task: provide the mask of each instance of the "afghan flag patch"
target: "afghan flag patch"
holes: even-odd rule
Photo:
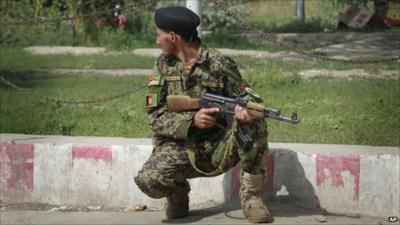
[[[149,94],[147,95],[146,96],[146,107],[150,108],[152,107],[156,107],[158,104],[158,98],[157,94]]]

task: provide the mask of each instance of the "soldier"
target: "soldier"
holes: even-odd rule
[[[155,15],[157,42],[163,52],[155,62],[154,73],[149,80],[146,104],[151,128],[154,134],[153,141],[154,148],[152,154],[135,178],[135,182],[144,193],[153,198],[167,198],[166,215],[168,219],[184,217],[188,215],[190,186],[187,180],[195,177],[214,176],[224,173],[240,162],[241,168],[240,180],[241,182],[240,195],[243,212],[250,222],[272,222],[272,217],[267,207],[263,202],[261,196],[261,191],[264,175],[263,157],[267,149],[267,133],[265,121],[253,118],[246,109],[238,106],[235,109],[234,122],[230,127],[217,108],[201,108],[200,110],[177,113],[168,112],[166,105],[166,97],[171,94],[178,95],[187,95],[196,99],[206,93],[211,93],[229,97],[240,97],[260,102],[259,98],[242,79],[235,63],[231,58],[222,55],[217,51],[202,45],[197,33],[196,27],[201,23],[198,16],[190,10],[184,7],[168,7],[156,10]],[[251,141],[248,147],[240,146],[236,140],[236,132],[238,128],[242,130]],[[189,157],[191,151],[194,156]]]

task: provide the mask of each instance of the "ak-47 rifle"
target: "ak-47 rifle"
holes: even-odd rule
[[[231,98],[207,93],[199,99],[191,98],[189,96],[179,95],[171,95],[167,96],[167,107],[169,112],[180,112],[187,111],[196,110],[200,108],[211,108],[215,107],[219,108],[221,113],[225,113],[229,115],[233,116],[236,105],[247,108],[250,115],[256,118],[269,118],[290,123],[294,124],[298,124],[300,121],[298,117],[297,112],[293,112],[291,117],[282,116],[280,110],[272,108],[267,107],[261,104],[249,101],[242,98]]]

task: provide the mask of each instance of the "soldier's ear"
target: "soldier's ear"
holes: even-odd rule
[[[170,39],[172,42],[176,42],[177,38],[177,34],[175,32],[171,32],[169,33],[170,35]]]

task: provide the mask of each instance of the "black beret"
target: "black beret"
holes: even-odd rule
[[[158,28],[168,31],[173,31],[179,34],[188,34],[197,33],[196,28],[200,24],[200,20],[199,16],[189,9],[185,7],[167,7],[163,8],[155,10],[155,23]]]

